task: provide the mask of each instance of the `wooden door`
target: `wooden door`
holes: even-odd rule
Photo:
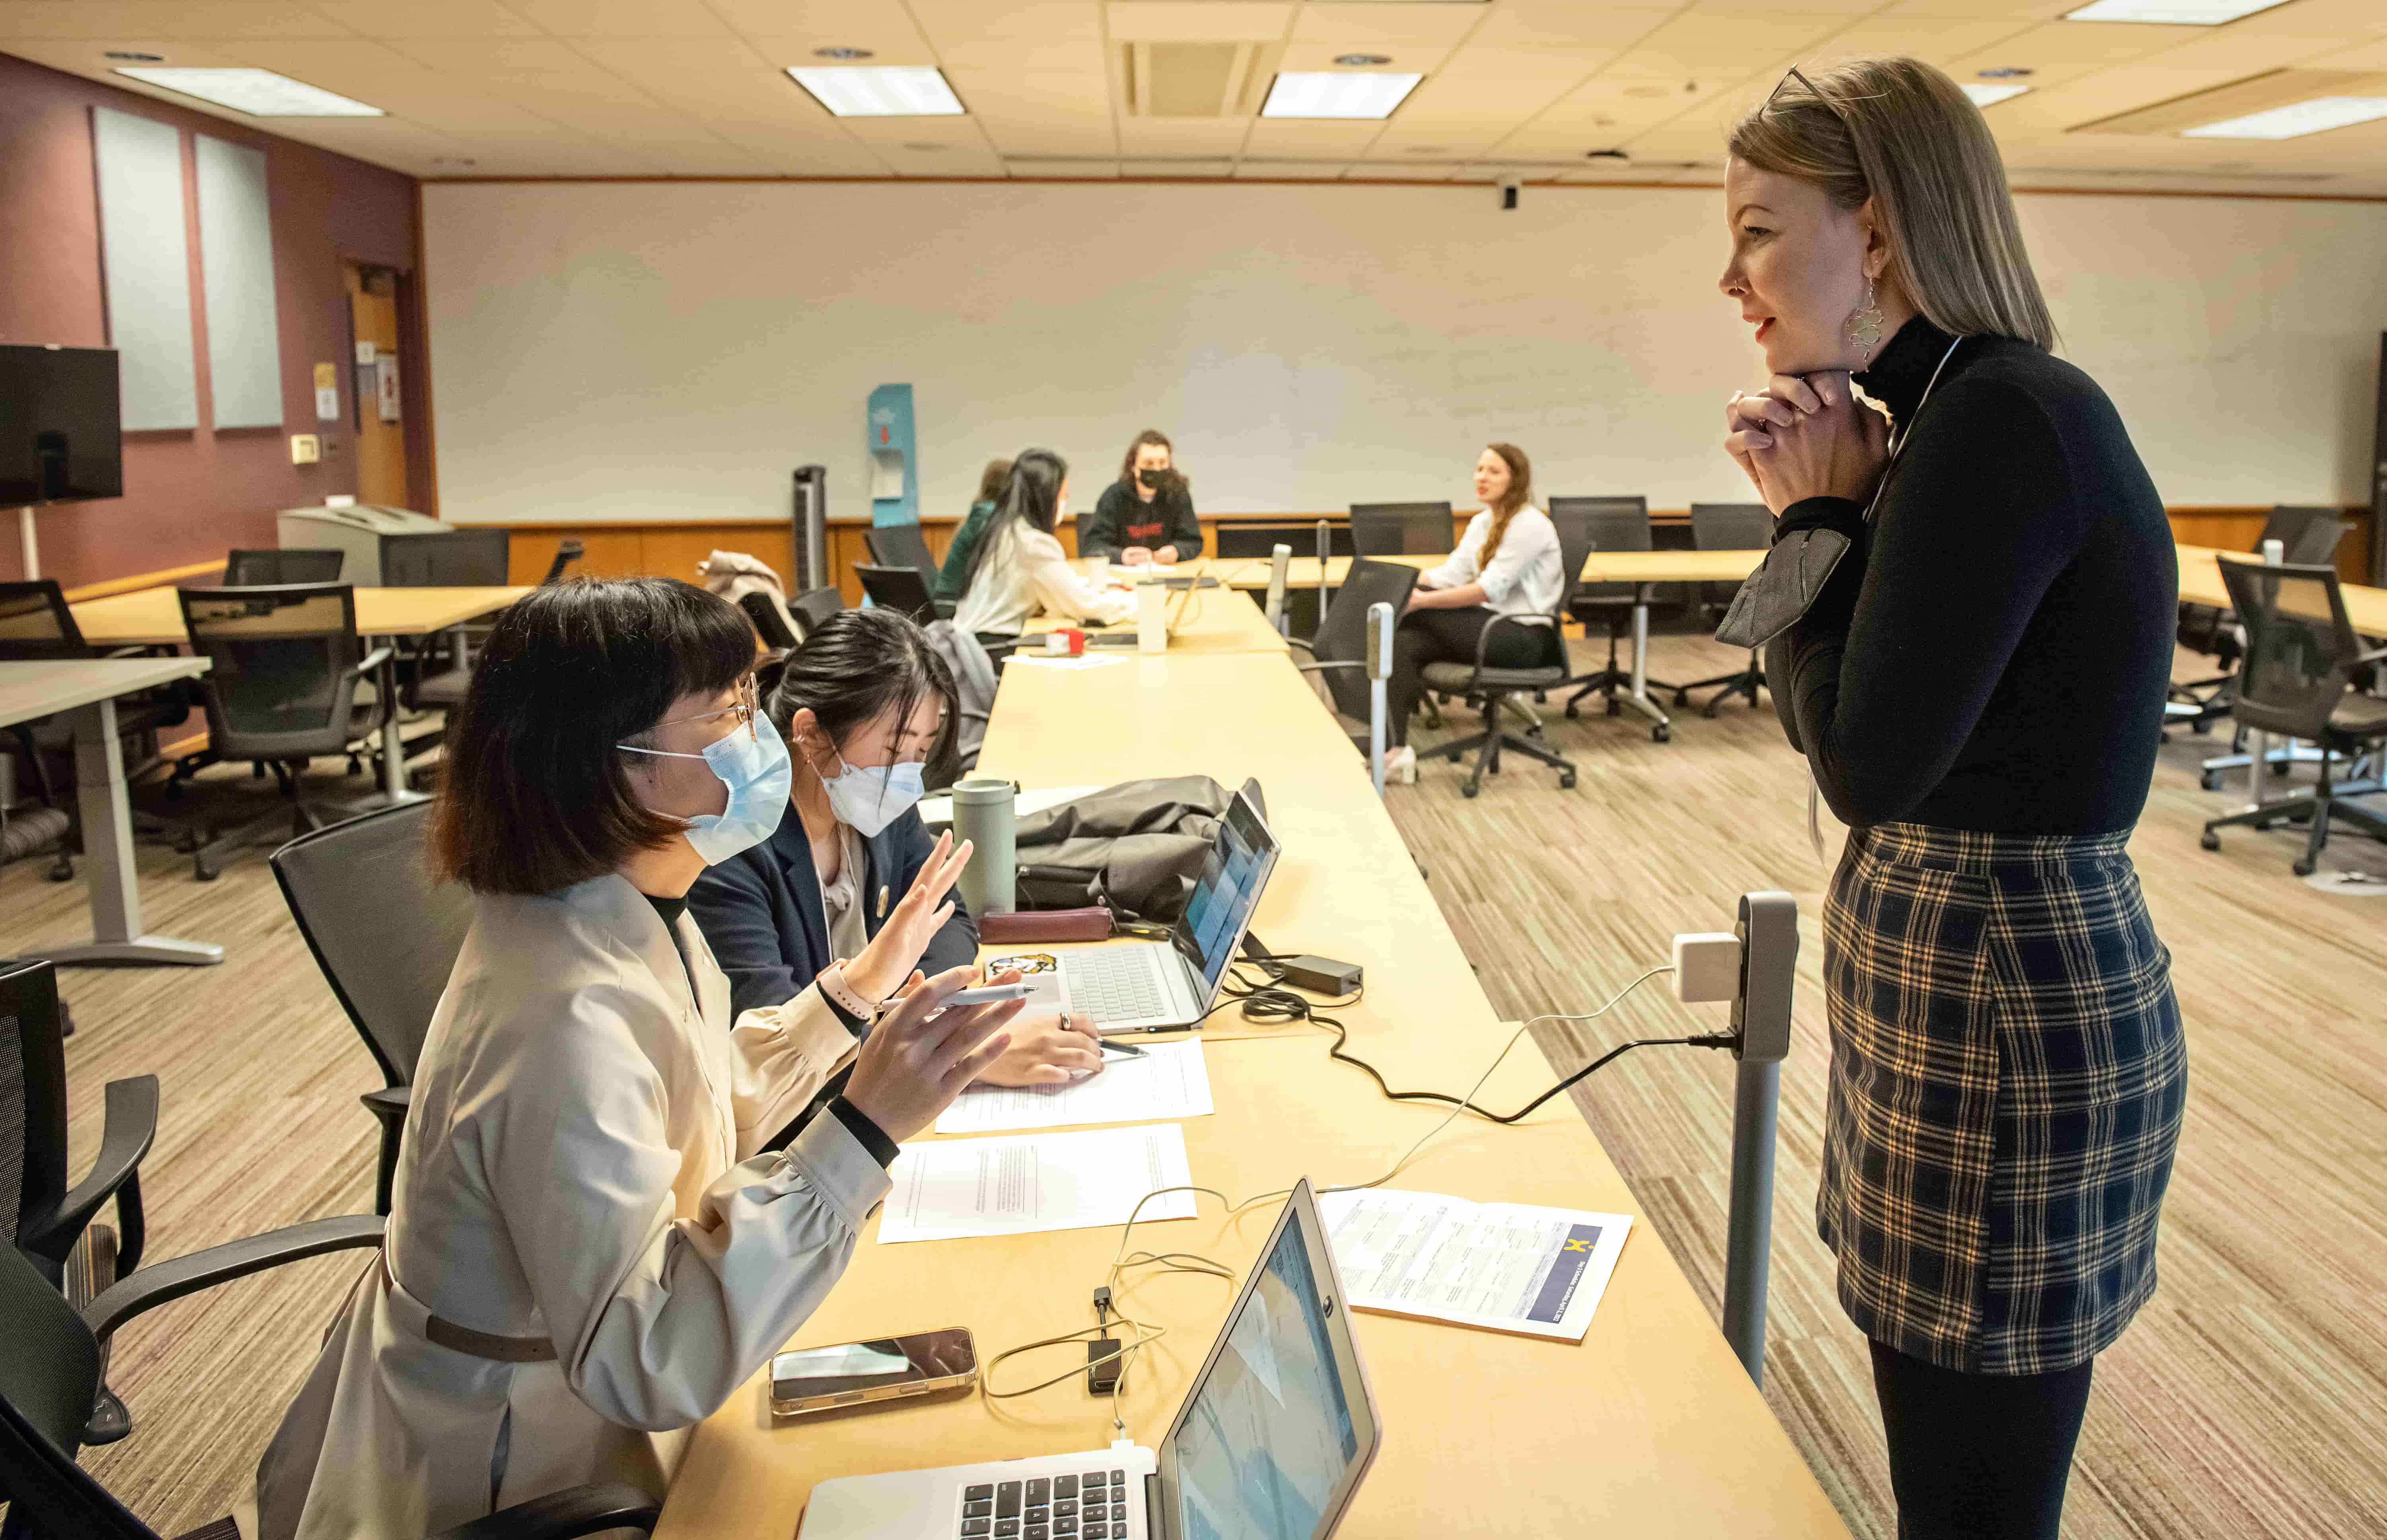
[[[394,372],[398,346],[396,275],[385,270],[362,269],[352,263],[345,266],[345,281],[350,302],[353,342],[358,345],[350,360],[352,417],[357,450],[359,502],[402,508],[409,507],[404,424],[398,421],[385,421],[378,375],[384,357]],[[366,364],[362,347],[368,343],[373,347],[375,363]]]

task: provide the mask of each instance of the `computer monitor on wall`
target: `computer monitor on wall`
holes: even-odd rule
[[[122,497],[121,438],[117,354],[115,349],[0,344],[0,508]]]

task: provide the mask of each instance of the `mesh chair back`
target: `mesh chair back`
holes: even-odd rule
[[[40,959],[12,959],[0,966],[0,1251],[14,1247],[25,1215],[54,1215],[67,1189],[68,1128],[62,1029],[53,964]]]
[[[422,801],[378,810],[298,838],[275,852],[270,862],[292,914],[329,985],[391,1086],[410,1085],[432,1016],[463,943],[474,913],[471,894],[461,886],[436,879],[426,842],[436,802]]]
[[[338,549],[235,549],[230,551],[222,580],[225,587],[246,587],[331,583],[339,580],[345,553]]]
[[[193,650],[211,660],[212,668],[200,678],[213,751],[222,759],[279,759],[343,752],[352,737],[360,645],[355,627],[353,591],[348,585],[298,585],[260,588],[183,588],[177,592]]]
[[[1276,544],[1289,544],[1298,555],[1316,555],[1316,520],[1306,522],[1287,520],[1248,523],[1222,519],[1216,524],[1215,555],[1221,560],[1268,558]],[[1336,517],[1330,520],[1329,555],[1355,555],[1351,526],[1344,518]]]
[[[1591,549],[1598,552],[1651,550],[1651,532],[1645,496],[1595,496],[1591,497],[1553,497],[1549,500],[1548,513],[1563,536],[1570,526],[1580,524],[1592,542]],[[1612,607],[1630,606],[1636,587],[1629,583],[1601,582],[1579,584],[1573,599],[1577,604],[1593,603]]]
[[[1350,524],[1354,552],[1364,557],[1407,554],[1447,554],[1452,549],[1453,507],[1447,503],[1419,502],[1350,505]]]
[[[789,605],[790,612],[807,636],[827,617],[845,608],[842,592],[834,586],[811,590],[798,597]]]
[[[1323,617],[1310,651],[1319,662],[1366,662],[1367,610],[1376,602],[1389,602],[1396,617],[1401,613],[1420,574],[1416,569],[1401,563],[1374,561],[1355,557]],[[1330,669],[1320,673],[1342,715],[1364,722],[1370,711],[1369,683],[1363,669]]]
[[[30,1533],[53,1535],[152,1536],[74,1464],[100,1383],[102,1358],[91,1331],[59,1290],[13,1247],[0,1245],[0,1321],[5,1321],[6,1342],[0,1342],[0,1471],[6,1472],[0,1495],[11,1500],[9,1533],[29,1521]]]
[[[2253,728],[2313,740],[2324,738],[2332,713],[2342,701],[2363,649],[2345,611],[2335,568],[2326,565],[2270,565],[2224,559],[2219,564],[2231,601],[2247,630],[2247,643],[2231,709],[2233,717]]]
[[[940,566],[929,549],[920,526],[916,523],[871,526],[865,534],[875,564],[887,567],[908,567],[919,572],[932,587]]]
[[[383,584],[391,587],[500,587],[508,583],[511,531],[500,526],[454,529],[383,536]]]
[[[84,641],[57,581],[54,579],[0,581],[0,661],[82,660],[93,656],[93,649]]]
[[[892,610],[923,621],[933,616],[933,600],[926,579],[918,570],[908,566],[879,566],[856,562],[853,568],[873,606]]]
[[[565,537],[560,541],[555,556],[541,581],[541,586],[550,585],[561,581],[570,566],[581,559],[585,553],[585,544],[576,537]]]
[[[1772,542],[1774,519],[1771,510],[1762,503],[1694,503],[1690,510],[1694,549],[1705,550],[1742,550],[1768,549]],[[1716,608],[1728,607],[1741,587],[1739,583],[1712,582],[1698,585],[1700,603]]]
[[[2285,562],[2292,565],[2318,565],[2331,562],[2343,528],[2341,511],[2333,507],[2275,506],[2268,516],[2262,535],[2254,549],[2259,555],[2264,541],[2280,540]]]

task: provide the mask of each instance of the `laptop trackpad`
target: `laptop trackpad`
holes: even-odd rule
[[[1017,969],[1030,991],[1022,1012],[1063,1011],[1067,1002],[1058,959],[1054,953],[1029,953],[999,955],[988,959],[982,977],[990,979],[1008,969]]]

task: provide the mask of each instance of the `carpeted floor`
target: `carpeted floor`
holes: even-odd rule
[[[2098,1372],[2065,1530],[2076,1540],[2387,1534],[2387,903],[2326,895],[2290,875],[2291,836],[2234,834],[2217,854],[2197,849],[2197,823],[2243,796],[2198,790],[2194,764],[2213,744],[2184,735],[2166,751],[2133,852],[2174,965],[2192,1045],[2190,1118],[2164,1226],[2161,1292]],[[1686,930],[1728,928],[1740,891],[1782,887],[1800,896],[1804,932],[1796,1041],[1783,1080],[1766,1395],[1860,1536],[1894,1533],[1863,1342],[1839,1315],[1810,1215],[1820,1144],[1824,1032],[1812,917],[1823,872],[1806,845],[1803,772],[1765,711],[1682,720],[1666,746],[1628,717],[1564,721],[1551,705],[1548,736],[1582,767],[1577,789],[1558,791],[1553,773],[1519,760],[1469,802],[1451,765],[1433,764],[1390,803],[1496,1004],[1511,1016],[1590,1008]],[[355,1098],[380,1081],[295,931],[259,850],[203,886],[169,849],[141,848],[148,928],[225,944],[227,963],[213,969],[69,970],[61,977],[82,1029],[68,1045],[77,1152],[96,1148],[105,1080],[147,1071],[163,1082],[160,1138],[144,1168],[154,1259],[309,1218],[369,1208],[374,1127]],[[358,1257],[341,1255],[165,1306],[121,1335],[112,1377],[137,1419],[134,1435],[85,1462],[148,1522],[169,1534],[224,1513],[302,1375]],[[1652,1049],[1620,1060],[1577,1092],[1577,1102],[1712,1306],[1721,1274],[1732,1078],[1721,1054]],[[0,867],[0,928],[10,949],[75,936],[86,923],[82,884],[49,885],[34,861]],[[1714,1028],[1718,1007],[1685,1008],[1649,989],[1577,1040],[1544,1038],[1558,1062],[1627,1035]],[[1667,679],[1718,675],[1739,660],[1704,641],[1661,637],[1652,664]],[[2387,876],[2387,847],[2346,838],[2323,863]],[[206,798],[246,805],[264,791],[234,775],[205,789]]]

